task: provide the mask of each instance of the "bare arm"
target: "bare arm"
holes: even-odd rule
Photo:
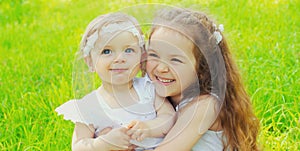
[[[204,98],[206,99],[196,100],[190,103],[180,110],[178,113],[177,121],[170,131],[166,136],[163,142],[154,150],[157,151],[173,150],[182,151],[191,150],[193,147],[202,136],[211,126],[214,122],[216,118],[217,114],[215,109],[216,101],[213,97],[208,97]]]
[[[129,142],[129,137],[126,133],[127,129],[123,127],[114,129],[108,133],[104,135],[99,136],[101,137],[94,138],[94,134],[95,130],[93,126],[91,125],[88,126],[84,124],[80,123],[76,123],[75,126],[73,134],[72,143],[72,150],[75,151],[90,151],[101,150],[105,151],[114,150],[121,150],[128,149],[126,148],[130,145]]]
[[[157,96],[156,95],[155,102],[155,107],[157,115],[156,119],[140,122],[142,121],[135,121],[130,124],[131,128],[128,132],[129,135],[132,135],[132,139],[142,140],[146,137],[164,137],[169,131],[174,124],[175,118],[175,112],[172,106],[169,102],[169,101],[164,98]]]
[[[103,147],[104,150],[106,150],[105,148],[105,144],[104,142],[100,140],[97,143],[96,139],[92,138],[94,137],[94,132],[95,130],[93,126],[88,126],[84,124],[80,123],[76,123],[75,126],[73,133],[72,142],[72,149],[73,151],[86,150],[86,151],[91,150],[95,150],[99,147]]]
[[[157,113],[157,117],[155,119],[147,121],[145,121],[145,123],[150,129],[150,136],[153,137],[163,137],[167,134],[174,124],[175,122],[175,117],[176,113],[173,107],[168,100],[157,95],[156,94],[155,104],[155,108]]]

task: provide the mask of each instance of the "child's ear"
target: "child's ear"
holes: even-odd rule
[[[91,56],[89,55],[90,56],[86,56],[84,59],[85,62],[89,68],[89,71],[94,72],[95,72],[95,70]]]

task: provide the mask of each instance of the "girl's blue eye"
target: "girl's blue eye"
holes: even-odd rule
[[[178,63],[183,63],[183,61],[181,61],[181,60],[176,58],[172,58],[171,61],[180,62]]]
[[[109,49],[105,49],[100,53],[103,54],[110,54],[112,51]]]
[[[125,51],[125,53],[133,53],[135,51],[131,48],[127,48]]]

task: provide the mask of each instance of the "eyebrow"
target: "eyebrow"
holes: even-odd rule
[[[156,52],[154,49],[148,48],[147,51],[152,51]]]
[[[124,45],[127,47],[139,47],[139,45],[137,44],[132,44],[128,45]]]
[[[173,57],[177,57],[183,59],[188,59],[186,56],[177,54],[172,54],[169,56]]]

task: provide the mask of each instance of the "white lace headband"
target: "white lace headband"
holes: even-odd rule
[[[83,50],[83,53],[84,57],[90,56],[89,55],[90,51],[94,48],[94,45],[95,43],[98,38],[98,31],[95,31],[92,35],[87,38],[87,42]]]
[[[127,31],[132,33],[132,34],[138,38],[139,44],[142,48],[144,44],[144,39],[143,35],[141,35],[137,28],[130,22],[123,22],[121,23],[117,23],[109,24],[106,26],[102,27],[100,33],[101,35],[107,33],[113,33],[117,31]],[[94,47],[94,45],[95,43],[98,38],[98,33],[97,31],[92,34],[92,35],[87,38],[87,42],[86,45],[83,50],[84,57],[88,56],[90,52]]]
[[[224,32],[222,31],[224,31],[224,28],[223,23],[222,25],[221,23],[217,29],[215,24],[213,24],[213,27],[216,29],[213,34],[216,40],[216,44],[219,44],[222,40],[222,36],[220,32],[218,31]],[[218,29],[219,31],[216,30]]]

